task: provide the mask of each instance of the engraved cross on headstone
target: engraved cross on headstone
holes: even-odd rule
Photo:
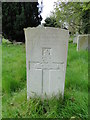
[[[64,71],[64,62],[60,63],[61,62],[51,62],[52,60],[51,61],[52,57],[52,52],[53,52],[51,48],[42,48],[42,61],[41,62],[37,61],[29,61],[29,70],[31,65],[31,68],[39,70],[43,71],[42,72],[42,91],[41,89],[42,93],[46,92],[44,90],[44,83],[43,83],[48,77],[48,81],[49,80],[48,76],[46,79],[46,76],[43,74],[47,74],[47,72],[49,77],[50,70],[58,70],[63,69]],[[50,93],[50,83],[49,85],[49,89],[48,87]]]

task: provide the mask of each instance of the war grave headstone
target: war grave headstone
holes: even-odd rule
[[[34,28],[28,28],[24,29],[26,42],[26,54],[27,72],[27,98],[29,98],[35,96],[35,94],[42,97],[43,96],[44,98],[45,94],[49,97],[53,96],[51,95],[56,95],[59,93],[61,93],[63,97],[64,93],[65,77],[65,76],[67,60],[68,42],[69,36],[69,31],[67,30],[56,28],[52,28],[46,27],[48,28],[42,27],[38,27]]]
[[[87,50],[88,48],[88,39],[89,41],[88,37],[89,39],[89,34],[84,34],[82,35],[78,35],[77,42],[77,51],[82,50]]]

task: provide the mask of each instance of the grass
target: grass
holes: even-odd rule
[[[2,114],[3,118],[61,118],[65,119],[66,118],[70,120],[70,119],[81,120],[88,120],[88,53],[87,51],[83,51],[77,52],[76,49],[76,44],[74,44],[71,42],[69,43],[68,52],[67,67],[65,84],[64,99],[62,100],[60,96],[58,100],[54,95],[51,99],[46,99],[42,100],[39,98],[33,98],[28,101],[27,102],[26,87],[26,63],[25,58],[26,60],[25,49],[25,45],[16,45],[5,43],[3,43],[2,50],[3,55],[2,58],[2,72],[3,70],[2,79],[2,87],[3,91],[2,104]]]
[[[0,120],[1,118],[2,107],[2,103],[1,99],[2,91],[1,93],[2,89],[2,45],[0,43]]]
[[[1,92],[2,82],[1,84],[2,80],[1,82],[2,78],[2,45],[0,43],[0,94]]]
[[[4,93],[8,93],[8,94],[12,92],[14,92],[19,89],[22,88],[23,88],[24,84],[25,86],[26,76],[26,63],[25,58],[26,60],[25,53],[25,45],[16,45],[18,46],[6,43],[3,43],[2,50],[2,72],[3,70],[2,75],[2,85],[3,83],[2,89]]]

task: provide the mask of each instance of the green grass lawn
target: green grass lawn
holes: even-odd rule
[[[3,118],[63,118],[79,120],[88,120],[88,53],[87,51],[83,51],[77,52],[76,49],[76,45],[71,42],[68,47],[68,52],[67,67],[65,84],[64,99],[62,100],[61,98],[57,99],[55,98],[57,97],[53,97],[50,99],[46,99],[42,100],[39,98],[33,98],[28,101],[27,102],[26,87],[26,58],[25,45],[15,45],[11,44],[3,43],[2,50],[2,55],[3,53],[2,60],[2,88],[3,92],[2,103],[2,114]]]
[[[2,82],[2,80],[1,82],[2,78],[2,45],[0,45],[0,92],[1,94]]]
[[[2,89],[2,47],[0,43],[0,120],[1,118],[2,107],[2,103],[1,99],[2,91],[1,93]]]

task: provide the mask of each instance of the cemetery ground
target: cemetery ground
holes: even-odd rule
[[[72,41],[70,43],[69,41],[68,51],[67,66],[65,84],[64,99],[62,100],[60,96],[58,99],[54,96],[50,99],[45,98],[47,99],[42,100],[39,98],[33,98],[28,101],[27,102],[26,85],[26,56],[25,45],[15,45],[8,43],[3,42],[2,47],[2,96],[2,117],[5,118],[63,118],[81,120],[88,120],[88,52],[86,51],[81,51],[77,52],[76,49],[76,45],[75,43],[74,45]]]

